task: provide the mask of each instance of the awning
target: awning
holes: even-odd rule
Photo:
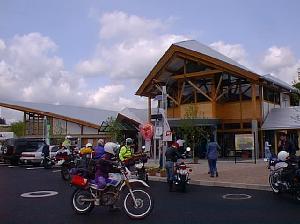
[[[215,126],[219,124],[220,122],[220,120],[216,119],[168,119],[168,120],[170,127],[180,127],[186,124],[190,125],[191,126]]]
[[[277,130],[296,129],[300,129],[300,107],[290,107],[288,108],[278,108],[272,109],[262,126],[262,130]]]

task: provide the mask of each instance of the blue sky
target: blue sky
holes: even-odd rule
[[[52,103],[72,104],[76,101],[78,105],[118,110],[126,106],[144,107],[146,100],[133,96],[139,85],[159,58],[172,42],[192,38],[210,46],[256,71],[262,74],[271,73],[286,81],[291,82],[296,75],[296,70],[300,65],[300,32],[299,28],[300,20],[299,12],[300,2],[296,0],[282,1],[234,0],[220,1],[157,1],[89,0],[62,1],[54,0],[49,1],[35,0],[20,1],[12,0],[0,0],[0,90],[0,98],[10,98],[14,100],[21,100]],[[39,77],[36,82],[28,82],[34,77]],[[10,92],[11,87],[19,90]],[[55,90],[53,94],[53,85]]]

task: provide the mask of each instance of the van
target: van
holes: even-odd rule
[[[3,157],[4,161],[8,161],[11,165],[17,165],[19,164],[19,160],[21,156],[22,152],[30,152],[35,151],[47,143],[44,140],[38,139],[15,138],[11,138],[4,141],[3,148]]]

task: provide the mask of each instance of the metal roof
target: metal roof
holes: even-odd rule
[[[143,124],[147,122],[148,120],[148,110],[146,109],[127,108],[126,108],[119,112],[119,113],[126,117],[135,121],[140,124]]]
[[[97,125],[101,125],[102,121],[105,121],[109,116],[115,117],[117,116],[117,112],[115,111],[99,109],[82,107],[66,105],[57,105],[41,103],[23,102],[14,101],[6,100],[1,100],[0,98],[0,103],[9,104],[32,109],[40,111],[52,113],[75,119],[77,119]]]
[[[268,75],[264,75],[262,78],[265,80],[280,86],[284,88],[293,92],[297,92],[300,93],[300,91],[296,88],[292,86],[280,79],[270,74],[266,74]]]
[[[183,41],[175,43],[173,44],[180,47],[185,48],[189,50],[195,51],[199,53],[204,54],[208,56],[225,62],[232,65],[236,66],[245,70],[248,71],[252,72],[251,70],[235,61],[232,59],[207,46],[195,40],[186,40],[188,41]]]
[[[279,108],[272,109],[262,126],[262,130],[275,130],[296,129],[300,129],[300,107],[298,106],[299,107]]]

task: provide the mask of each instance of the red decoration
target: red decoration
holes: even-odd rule
[[[145,124],[140,127],[140,131],[142,135],[145,140],[151,140],[151,139],[153,136],[154,132],[154,128],[152,124],[151,123],[147,123]]]

